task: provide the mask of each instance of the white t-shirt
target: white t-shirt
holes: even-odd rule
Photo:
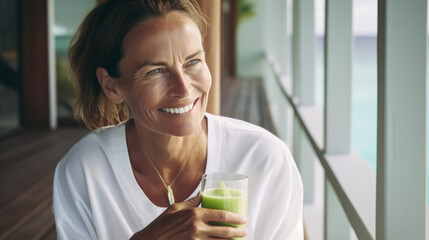
[[[53,205],[58,239],[128,239],[136,232],[144,228],[167,209],[154,205],[140,188],[133,174],[126,144],[125,124],[112,127],[107,127],[95,130],[82,139],[65,155],[56,168],[54,184]],[[239,120],[206,114],[208,121],[208,146],[206,172],[233,172],[249,176],[247,226],[250,231],[247,239],[263,240],[278,239],[303,239],[303,222],[302,218],[303,202],[303,190],[301,178],[289,150],[284,142],[262,128]],[[190,197],[196,196],[201,187],[198,186]]]

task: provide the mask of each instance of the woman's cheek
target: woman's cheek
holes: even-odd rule
[[[193,72],[193,78],[197,80],[197,81],[205,91],[207,91],[209,90],[211,86],[212,80],[209,68],[204,63],[204,66]]]
[[[207,66],[205,73],[205,77],[207,84],[207,91],[211,88],[212,80],[211,74],[209,69],[208,68]]]

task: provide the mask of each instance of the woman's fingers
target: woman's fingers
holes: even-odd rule
[[[201,202],[201,193],[199,192],[196,196],[191,198],[186,201],[178,203],[176,203],[170,206],[165,212],[172,213],[186,209],[192,208],[194,207],[198,207]]]
[[[212,224],[215,222],[225,224],[241,225],[246,223],[246,219],[239,214],[223,210],[191,207],[193,208],[183,209],[171,214],[174,219],[178,220],[173,229],[172,230],[177,231],[174,236],[180,236],[181,233],[185,236],[196,236],[204,238],[204,239],[208,237],[224,238],[228,239],[238,237],[243,237],[247,235],[247,229],[238,227],[226,226],[217,226]]]
[[[166,211],[166,213],[173,213],[178,212],[184,210],[188,210],[187,213],[193,216],[197,215],[202,217],[202,219],[205,223],[214,222],[228,223],[240,225],[246,223],[246,219],[242,216],[236,213],[224,210],[211,209],[203,208],[197,208],[201,201],[201,193],[198,193],[198,195],[186,201],[180,203],[176,203],[169,207]],[[192,216],[187,216],[190,217]]]
[[[201,194],[199,193],[198,195],[184,202],[176,203],[171,206],[162,214],[144,229],[134,235],[133,239],[192,239],[196,238],[201,239],[213,239],[211,238],[221,239],[240,238],[247,235],[247,229],[242,227],[220,226],[213,225],[212,223],[215,222],[226,224],[242,225],[246,223],[246,219],[242,216],[238,214],[224,210],[220,210],[203,208],[198,207],[201,201]]]
[[[174,235],[174,239],[190,239],[190,235],[198,239],[225,239],[238,238],[242,238],[246,237],[248,233],[246,228],[238,228],[223,226],[210,226],[202,229],[196,229],[196,231],[193,231],[189,229],[185,230],[187,231],[182,231]]]
[[[201,208],[203,212],[204,211],[203,219],[205,223],[212,222],[217,222],[234,224],[238,225],[245,224],[247,220],[246,219],[246,218],[239,214],[224,210],[208,209]]]
[[[211,230],[210,231],[210,236],[218,238],[223,238],[227,239],[234,238],[242,238],[246,236],[247,236],[248,232],[246,228],[242,227],[243,228],[238,228],[223,226],[213,226]]]

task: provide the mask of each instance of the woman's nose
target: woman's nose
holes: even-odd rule
[[[172,97],[185,97],[189,95],[193,88],[189,76],[186,76],[183,72],[179,71],[178,71],[171,75],[170,76],[170,77],[168,95]]]

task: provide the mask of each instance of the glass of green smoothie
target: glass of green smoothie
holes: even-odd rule
[[[226,210],[240,214],[246,218],[247,213],[247,206],[248,196],[247,192],[248,184],[248,178],[247,176],[234,173],[209,173],[203,175],[201,184],[202,200],[201,206],[205,208]],[[218,225],[224,225],[236,227],[245,227],[245,225],[238,226],[233,224],[228,224],[222,223],[212,222],[209,224]]]

